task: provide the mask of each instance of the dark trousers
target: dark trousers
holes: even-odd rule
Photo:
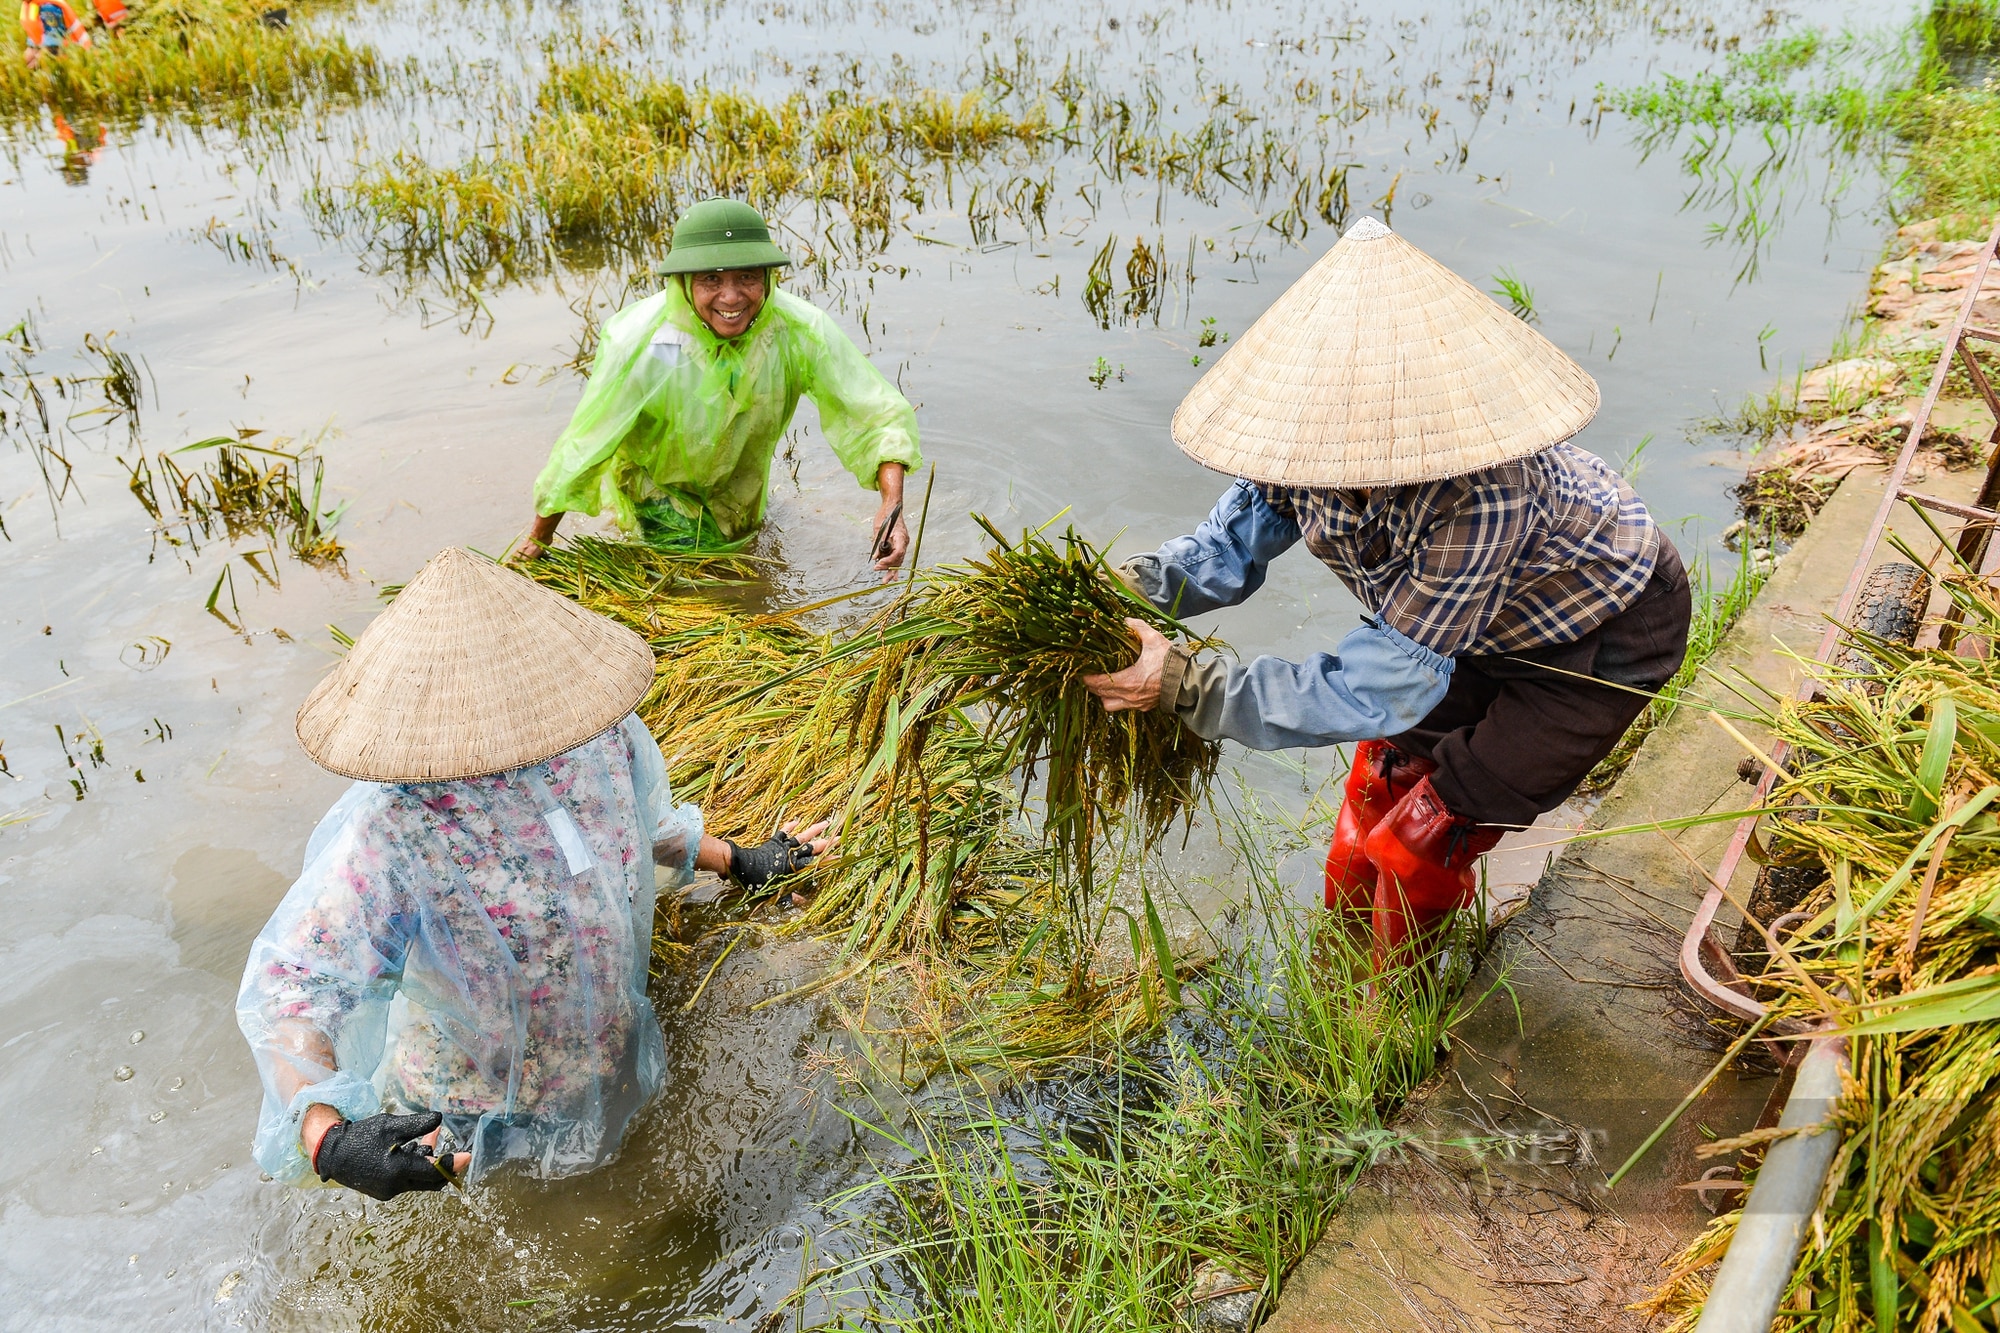
[[[1632,605],[1575,642],[1500,655],[1457,657],[1446,696],[1416,728],[1389,739],[1396,748],[1435,761],[1434,788],[1451,811],[1482,824],[1522,828],[1563,802],[1616,744],[1649,700],[1617,685],[1651,692],[1669,681],[1684,659],[1691,616],[1691,590],[1679,554],[1663,533],[1652,579]]]

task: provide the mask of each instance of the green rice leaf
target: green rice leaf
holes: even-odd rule
[[[1143,907],[1156,961],[1164,990],[1170,1003],[1178,1006],[1181,1001],[1180,986],[1173,952],[1161,919],[1149,889],[1142,886]]]
[[[1842,1029],[1847,1035],[1875,1035],[1913,1032],[2000,1019],[2000,976],[1988,975],[1955,981],[1904,993],[1857,1006],[1857,1010],[1889,1010]]]
[[[1911,797],[1910,812],[1913,818],[1921,820],[1933,818],[1941,805],[1943,786],[1957,734],[1957,712],[1954,700],[1947,694],[1934,701],[1921,759],[1916,788]]]

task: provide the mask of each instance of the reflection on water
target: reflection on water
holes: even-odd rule
[[[865,249],[832,243],[853,221],[838,204],[790,208],[788,245],[814,256],[795,283],[838,315],[914,400],[938,478],[924,551],[943,559],[976,549],[973,508],[1006,528],[1068,507],[1082,532],[1136,550],[1189,527],[1222,487],[1167,444],[1166,420],[1224,334],[1238,334],[1333,239],[1326,215],[1375,211],[1484,289],[1504,270],[1532,291],[1541,329],[1600,378],[1605,407],[1581,442],[1616,462],[1653,436],[1637,485],[1693,554],[1726,524],[1735,453],[1682,446],[1686,424],[1788,369],[1829,341],[1880,246],[1864,167],[1836,208],[1804,189],[1767,211],[1756,277],[1708,225],[1670,153],[1649,159],[1590,110],[1595,86],[1699,68],[1769,29],[1762,0],[1629,3],[1084,4],[680,6],[634,20],[630,8],[482,0],[323,17],[416,69],[373,99],[229,134],[161,121],[94,147],[89,129],[21,134],[0,169],[0,324],[26,316],[3,384],[8,443],[0,446],[0,818],[34,816],[0,832],[0,1322],[26,1327],[751,1327],[797,1277],[816,1200],[851,1180],[863,1149],[846,1119],[807,1094],[840,1023],[817,1002],[752,1007],[816,965],[780,950],[737,949],[685,1014],[712,952],[658,982],[671,1080],[615,1165],[590,1177],[376,1205],[339,1191],[290,1192],[260,1182],[247,1156],[258,1090],[231,1012],[242,950],[300,861],[307,833],[344,785],[306,762],[290,735],[293,708],[394,584],[447,541],[499,552],[524,526],[529,483],[579,391],[565,364],[647,247],[579,249],[469,300],[346,233],[322,233],[306,190],[337,190],[403,150],[438,168],[465,162],[532,115],[545,34],[602,35],[604,58],[686,83],[736,84],[768,104],[842,88],[969,91],[1013,67],[1089,73],[1073,143],[1009,147],[980,172],[937,153],[908,161],[919,182]],[[347,570],[302,566],[262,533],[159,551],[120,461],[218,437],[314,439]],[[804,419],[779,470],[767,535],[774,597],[824,596],[864,579],[868,505]],[[1302,555],[1218,627],[1240,651],[1302,654],[1340,637],[1356,608]],[[1223,116],[1240,143],[1273,143],[1271,188],[1244,188],[1229,161],[1200,182],[1118,147],[1119,97],[1134,126],[1191,134]],[[87,335],[134,358],[139,441],[113,415]],[[1779,22],[1887,21],[1879,5],[1801,0]],[[207,613],[234,568],[233,629]],[[1258,764],[1259,785],[1295,791],[1298,777]]]

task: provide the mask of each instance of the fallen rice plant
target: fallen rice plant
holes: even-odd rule
[[[0,435],[12,440],[17,451],[26,448],[34,458],[53,517],[59,521],[59,505],[76,487],[73,468],[65,452],[67,437],[76,437],[81,423],[106,428],[123,421],[129,439],[137,439],[144,386],[132,356],[113,346],[113,335],[85,334],[84,353],[103,363],[103,374],[44,373],[37,362],[45,350],[30,314],[0,334],[0,350],[6,361],[0,368]],[[0,537],[8,536],[4,520],[0,520]],[[93,396],[95,405],[83,405]]]
[[[699,803],[711,834],[759,841],[786,820],[833,817],[843,836],[839,852],[814,869],[810,902],[770,929],[833,941],[840,961],[814,988],[868,972],[903,977],[901,1037],[919,1053],[917,1081],[945,1062],[1031,1064],[1154,1027],[1181,971],[1151,910],[1131,967],[1107,975],[1100,947],[1113,909],[1109,888],[1098,885],[1092,851],[1122,830],[1126,855],[1140,855],[1205,794],[1216,749],[1187,737],[1175,719],[1111,719],[1085,697],[1077,677],[1128,660],[1133,650],[1122,617],[1141,612],[1092,550],[1073,536],[1060,552],[1036,533],[966,567],[928,572],[907,595],[845,637],[809,630],[798,613],[746,614],[695,585],[742,573],[741,563],[694,561],[584,537],[523,568],[528,575],[641,632],[657,653],[656,683],[638,710],[662,744],[676,795]],[[1024,817],[1023,771],[1041,765],[1049,783],[1042,837]]]
[[[589,264],[608,253],[638,260],[658,257],[674,216],[698,198],[723,192],[775,212],[802,198],[846,214],[841,232],[861,255],[886,246],[897,201],[930,168],[946,160],[963,169],[1007,145],[1035,143],[1050,131],[1042,114],[1008,115],[981,97],[927,91],[868,97],[841,90],[762,101],[750,94],[636,74],[593,56],[552,63],[525,119],[498,136],[498,147],[452,166],[436,166],[407,149],[367,169],[348,187],[315,190],[310,200],[324,228],[357,235],[387,268],[434,273],[453,289],[538,275],[564,263]]]
[[[1091,546],[1069,530],[1060,549],[1036,528],[1012,544],[982,518],[974,516],[996,544],[985,558],[930,571],[882,621],[850,642],[879,646],[872,690],[860,715],[857,736],[870,746],[886,738],[893,708],[976,710],[1006,769],[1046,770],[1043,825],[1065,883],[1071,886],[1072,928],[1083,937],[1094,887],[1093,848],[1129,814],[1141,848],[1156,846],[1177,816],[1188,815],[1205,795],[1218,761],[1219,746],[1193,736],[1170,711],[1107,713],[1088,693],[1081,678],[1127,665],[1136,651],[1125,619],[1137,616],[1172,634],[1181,626],[1124,587]],[[919,723],[901,759],[920,775],[929,732]]]
[[[131,128],[147,116],[167,112],[187,122],[241,125],[260,112],[287,108],[314,99],[354,98],[379,88],[384,72],[372,48],[350,44],[344,35],[320,31],[314,16],[334,6],[294,1],[287,7],[294,22],[289,26],[267,25],[262,16],[274,7],[263,0],[141,0],[117,31],[95,30],[91,47],[74,47],[31,68],[18,58],[0,59],[0,115],[18,125],[38,121],[50,107],[75,124],[79,137],[95,142],[101,121]]]
[[[1765,979],[1775,1017],[1836,1025],[1848,1031],[1854,1072],[1835,1114],[1843,1142],[1775,1330],[1991,1329],[2000,1300],[2000,1217],[1992,1185],[2000,1175],[2000,668],[1989,655],[1917,649],[1856,635],[1849,669],[1817,667],[1818,695],[1811,703],[1784,705],[1769,720],[1793,756],[1771,803],[1798,806],[1800,814],[1765,824],[1773,857],[1823,865],[1827,882],[1801,905],[1811,918],[1784,933]],[[1723,1216],[1679,1258],[1649,1307],[1691,1328],[1706,1294],[1705,1272],[1726,1250],[1739,1214]],[[1983,646],[2000,634],[2000,595],[1964,565],[1953,565],[1942,580],[1972,639]],[[1766,1136],[1753,1135],[1704,1147],[1704,1156],[1757,1147]]]
[[[748,200],[808,240],[801,261],[821,270],[879,255],[910,215],[939,203],[965,213],[975,241],[989,244],[1004,217],[1032,236],[1048,233],[1050,204],[1061,192],[1050,161],[1072,161],[1086,181],[1116,185],[1134,176],[1211,203],[1226,195],[1289,200],[1281,233],[1296,241],[1310,216],[1332,224],[1336,214],[1325,157],[1336,118],[1305,118],[1284,129],[1238,113],[1234,88],[1203,90],[1193,124],[1169,124],[1171,98],[1153,84],[1116,94],[1097,85],[1095,69],[1075,57],[1052,70],[1021,49],[1009,63],[992,56],[970,71],[963,93],[910,86],[893,73],[882,88],[801,89],[772,98],[628,67],[571,34],[545,42],[546,70],[534,99],[494,106],[502,121],[490,147],[450,165],[434,162],[412,141],[349,180],[318,184],[307,199],[320,230],[356,239],[381,271],[437,282],[456,293],[612,260],[646,264],[664,252],[670,222],[689,202],[717,192]],[[1125,263],[1127,287],[1116,305],[1090,306],[1100,320],[1158,318],[1168,282],[1180,280],[1162,240],[1136,243]]]

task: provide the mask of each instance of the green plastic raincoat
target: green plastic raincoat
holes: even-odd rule
[[[586,391],[534,486],[536,509],[543,516],[569,511],[595,515],[609,507],[624,530],[641,536],[675,528],[703,532],[708,518],[725,541],[748,537],[763,521],[771,461],[802,394],[812,399],[833,452],[864,488],[876,489],[879,466],[894,461],[913,471],[922,464],[913,407],[823,311],[775,287],[751,327],[735,341],[721,341],[699,320],[677,280],[657,294],[617,312],[603,327]]]

